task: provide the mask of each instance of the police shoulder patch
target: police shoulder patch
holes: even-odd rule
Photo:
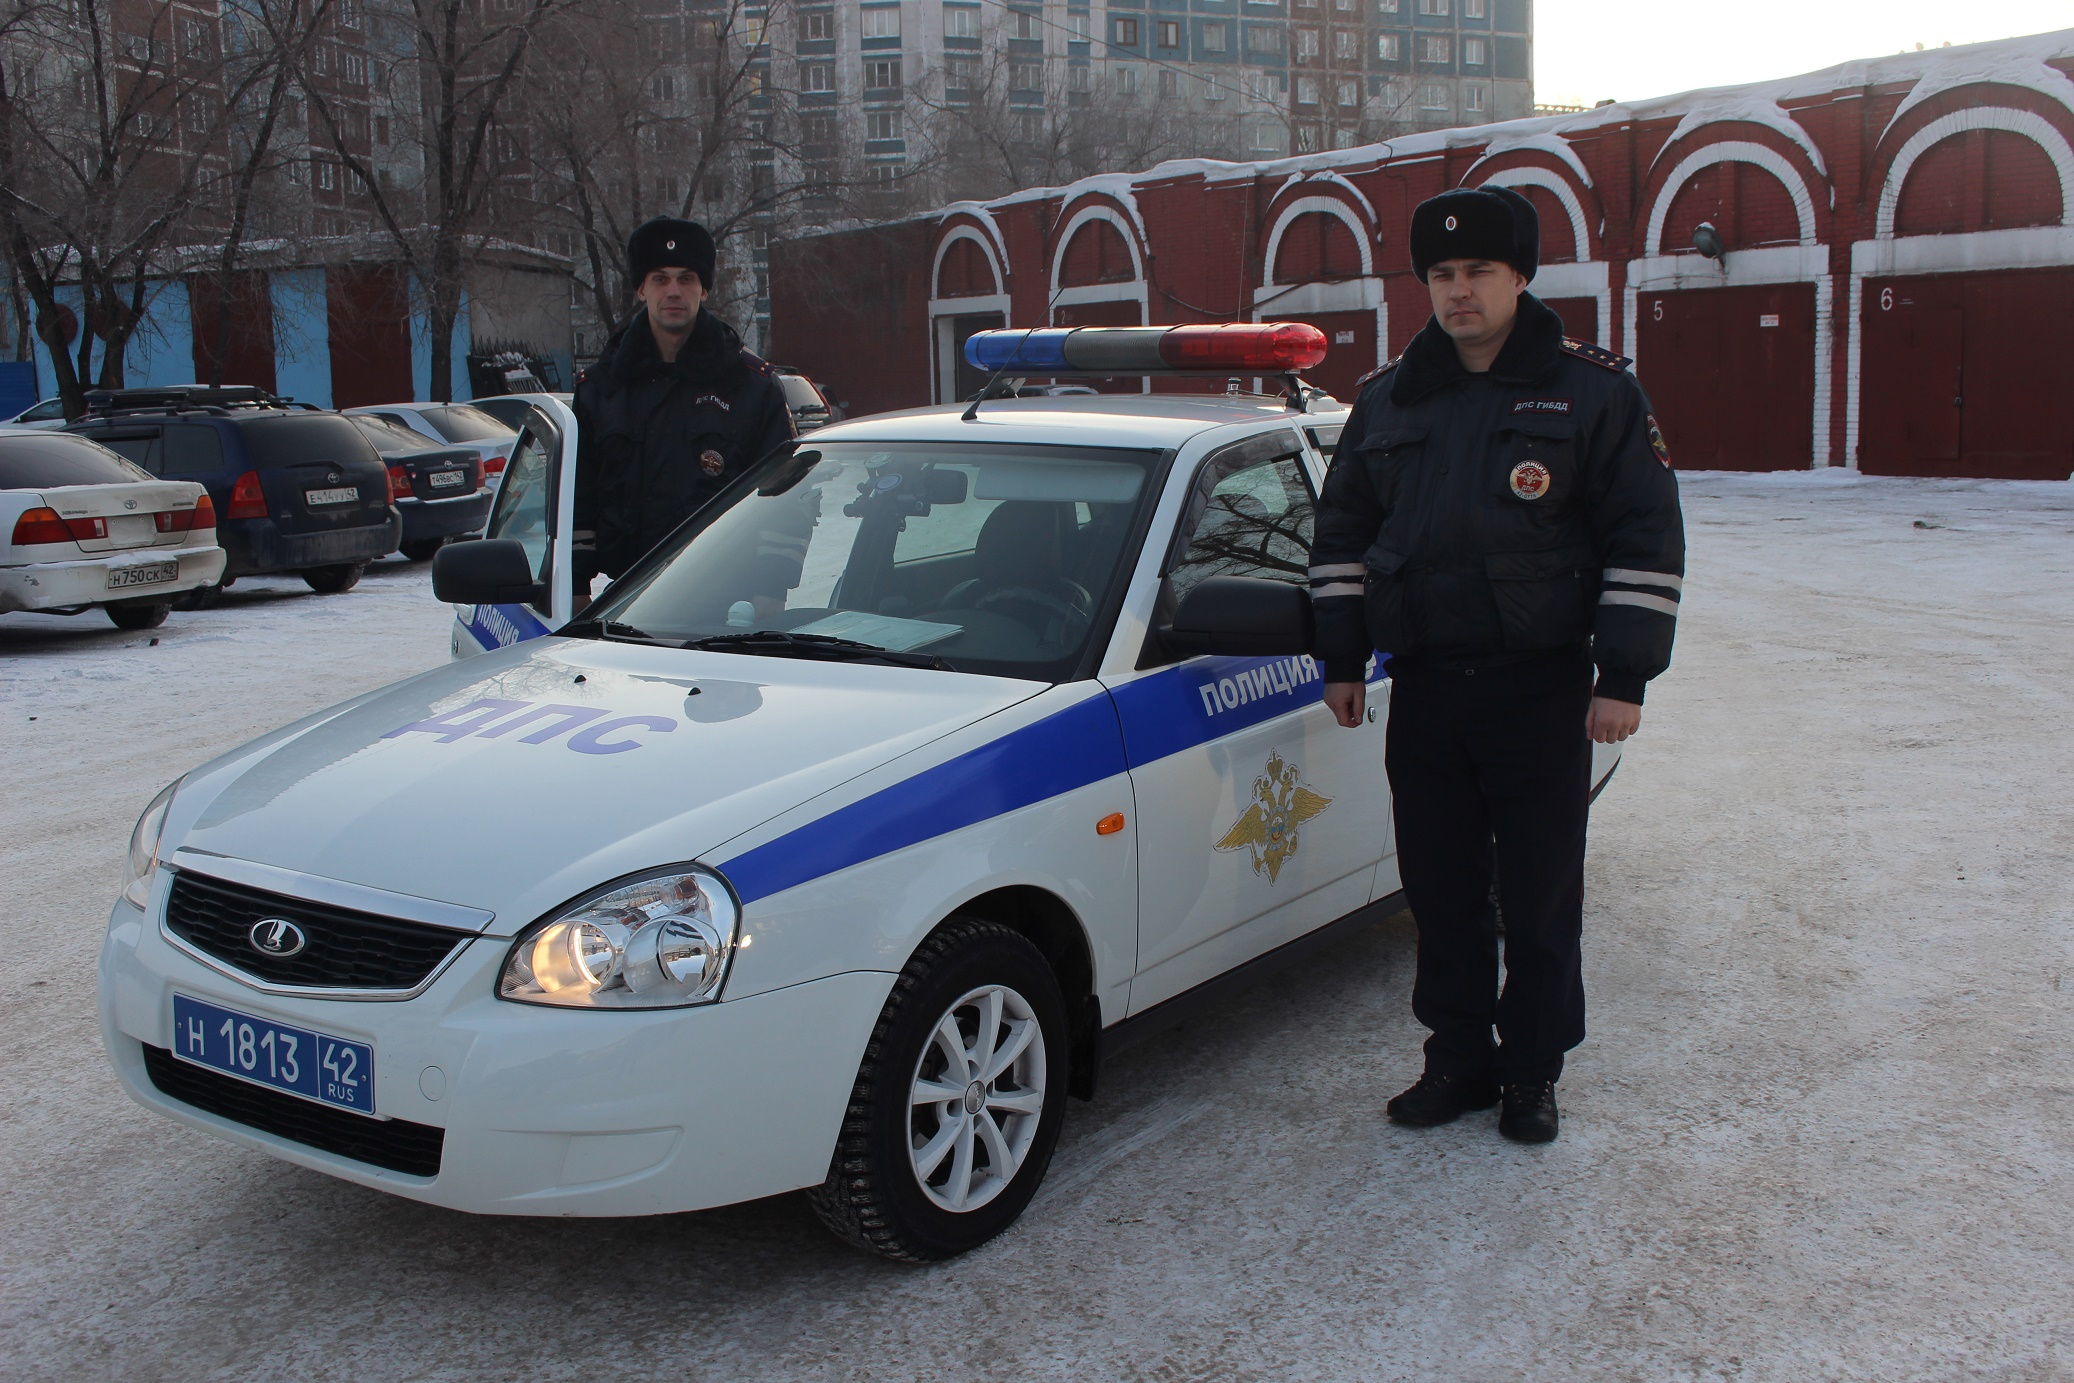
[[[1566,337],[1562,340],[1561,348],[1566,353],[1604,368],[1615,371],[1624,371],[1633,363],[1630,359],[1594,344]]]
[[[773,373],[772,367],[760,357],[745,348],[739,351],[742,362],[753,372],[767,376]]]
[[[1402,362],[1402,355],[1391,358],[1375,369],[1363,375],[1354,383],[1357,390],[1374,380],[1394,369]]]

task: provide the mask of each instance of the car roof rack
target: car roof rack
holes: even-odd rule
[[[132,415],[195,412],[224,416],[235,411],[297,409],[323,411],[314,406],[249,385],[212,386],[197,384],[185,384],[115,389],[97,389],[86,391],[87,418],[106,418]]]

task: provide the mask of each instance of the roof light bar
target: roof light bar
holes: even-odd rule
[[[1323,332],[1306,322],[1149,327],[1105,327],[990,330],[973,334],[965,343],[965,359],[975,368],[990,372],[1011,371],[1045,375],[1069,374],[1134,375],[1200,371],[1281,374],[1313,368],[1325,358],[1328,346]]]

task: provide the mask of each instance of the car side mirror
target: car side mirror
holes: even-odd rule
[[[436,599],[450,604],[506,604],[537,603],[545,599],[545,587],[535,579],[532,561],[521,542],[514,539],[483,539],[441,547],[434,557],[432,579]]]
[[[1307,587],[1259,578],[1216,576],[1203,580],[1181,599],[1171,625],[1159,631],[1165,645],[1182,654],[1215,654],[1235,656],[1285,656],[1309,653],[1313,641],[1313,612]]]

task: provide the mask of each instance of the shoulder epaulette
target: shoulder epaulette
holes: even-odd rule
[[[743,347],[739,353],[743,363],[755,372],[767,376],[773,373],[772,367],[760,357]]]
[[[1396,368],[1402,362],[1402,355],[1391,358],[1375,369],[1360,377],[1355,384],[1357,390],[1373,380]]]
[[[1592,343],[1566,337],[1561,342],[1561,349],[1571,355],[1607,369],[1619,372],[1625,371],[1633,363],[1630,359]]]

